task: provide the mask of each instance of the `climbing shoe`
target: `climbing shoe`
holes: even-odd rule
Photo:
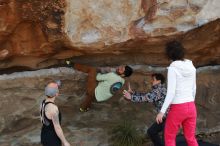
[[[79,112],[86,112],[90,109],[88,108],[84,109],[84,108],[81,107],[79,110],[81,111]]]
[[[69,67],[74,67],[74,63],[70,60],[65,60],[66,65]]]

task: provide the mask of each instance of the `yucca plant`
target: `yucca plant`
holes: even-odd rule
[[[143,139],[138,132],[132,123],[127,121],[125,121],[115,126],[112,130],[112,138],[111,136],[112,144],[114,146],[141,146],[142,144]]]

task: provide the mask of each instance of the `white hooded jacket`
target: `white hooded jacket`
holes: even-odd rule
[[[195,100],[196,88],[196,70],[193,64],[192,65],[192,61],[186,59],[183,61],[179,61],[181,60],[175,61],[173,61],[168,68],[168,81],[167,85],[168,85],[167,89],[167,93],[164,104],[163,105],[160,112],[165,113],[170,104],[179,104],[189,102],[191,102]]]

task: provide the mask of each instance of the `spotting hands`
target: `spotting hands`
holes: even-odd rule
[[[126,99],[131,100],[131,93],[126,90],[124,90],[123,93],[123,95]]]
[[[123,93],[123,95],[126,99],[131,100],[131,93],[133,93],[133,90],[131,89],[130,82],[128,84],[128,90],[124,90]]]
[[[128,82],[128,91],[129,93],[133,93],[134,91],[131,89],[130,82]]]

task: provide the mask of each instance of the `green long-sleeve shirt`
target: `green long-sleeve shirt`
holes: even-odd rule
[[[95,96],[97,101],[99,102],[107,100],[113,96],[111,92],[111,88],[113,84],[120,82],[123,85],[125,81],[122,77],[117,74],[113,72],[109,72],[111,73],[106,73],[104,74],[98,73],[96,77],[96,80],[99,82],[98,85],[95,90]]]

